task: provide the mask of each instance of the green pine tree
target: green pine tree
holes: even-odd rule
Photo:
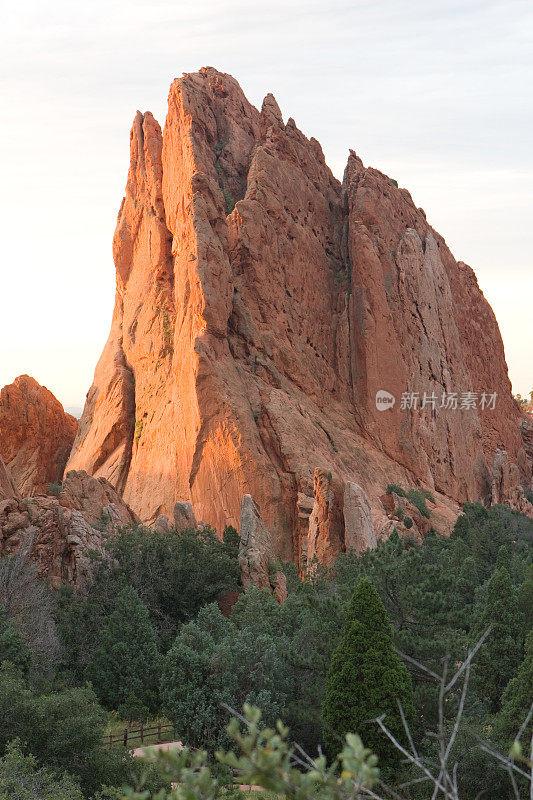
[[[32,658],[31,651],[20,632],[16,628],[13,623],[8,617],[4,608],[0,605],[0,663],[5,662],[9,662],[19,669],[23,675],[27,674],[30,668]]]
[[[475,628],[475,632],[478,637],[490,626],[490,634],[478,654],[474,667],[475,682],[479,694],[488,700],[490,710],[493,714],[499,710],[503,691],[509,681],[516,673],[521,660],[523,635],[522,615],[519,610],[516,592],[507,569],[497,568],[482,589]]]
[[[101,634],[99,642],[85,671],[85,678],[92,682],[95,692],[103,704],[110,709],[115,709],[133,693],[144,704],[154,711],[158,708],[157,692],[160,669],[160,661],[154,632],[150,620],[148,610],[133,587],[127,586],[117,595],[113,610],[106,625]]]
[[[526,634],[533,629],[533,563],[528,568],[525,578],[520,588],[518,598],[519,610],[524,616]]]
[[[352,597],[340,642],[333,653],[327,677],[322,713],[324,725],[324,746],[330,759],[342,748],[342,742],[347,732],[358,733],[366,746],[379,756],[382,773],[391,774],[399,765],[401,756],[372,720],[386,714],[385,723],[395,736],[404,742],[405,738],[398,704],[400,700],[408,723],[414,719],[413,693],[410,677],[404,664],[394,652],[391,624],[377,591],[369,579],[363,578],[359,583]]]
[[[525,655],[518,671],[518,675],[510,680],[503,694],[501,710],[496,718],[495,727],[496,736],[502,743],[502,752],[505,752],[512,742],[520,729],[533,702],[533,631],[530,631],[527,637],[525,647]],[[521,742],[525,744],[525,751],[527,752],[530,740],[533,733],[533,719],[524,731]]]

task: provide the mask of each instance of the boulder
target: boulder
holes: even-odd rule
[[[173,512],[175,529],[178,531],[182,531],[188,529],[197,529],[198,525],[192,504],[186,501],[179,501],[175,503]]]
[[[168,533],[174,529],[174,524],[169,517],[164,514],[160,514],[157,518],[153,526],[154,530],[160,533]]]

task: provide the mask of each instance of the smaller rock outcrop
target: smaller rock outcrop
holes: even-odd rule
[[[344,550],[344,524],[343,513],[344,499],[342,486],[333,478],[331,473],[321,469],[314,469],[314,504],[309,520],[309,526],[307,552],[307,561],[309,565],[316,558],[322,564],[331,564],[337,555]]]
[[[94,478],[82,470],[72,470],[66,474],[59,497],[59,502],[63,507],[81,511],[84,517],[90,525],[114,521],[120,526],[138,523],[139,519],[130,509],[110,483],[104,477]]]
[[[344,495],[345,546],[346,550],[354,549],[358,554],[365,550],[374,548],[377,544],[376,532],[372,521],[370,505],[366,494],[358,484],[349,481],[345,486]]]
[[[25,496],[32,494],[46,494],[48,484],[60,482],[77,430],[77,420],[65,411],[60,403],[49,390],[26,374],[16,378],[13,384],[4,387],[0,393],[0,454],[8,467],[19,492]]]
[[[530,465],[533,465],[533,411],[526,411],[523,416],[520,427],[521,435],[526,456]],[[533,490],[533,476],[530,482],[530,486]]]
[[[46,577],[54,586],[65,581],[78,586],[82,585],[90,575],[92,563],[88,552],[102,549],[103,536],[117,531],[120,527],[139,521],[106,480],[92,478],[82,471],[67,473],[62,491],[57,495],[36,495],[23,499],[16,495],[0,501],[0,553],[11,554],[23,548],[28,550],[31,559],[38,564],[40,577]]]
[[[179,532],[192,528],[197,529],[198,525],[192,504],[186,501],[179,501],[175,503],[173,512],[175,529]]]
[[[274,555],[271,537],[269,532],[262,520],[258,508],[251,495],[247,494],[242,497],[241,514],[241,527],[239,553],[239,562],[241,570],[241,578],[244,589],[253,587],[270,589],[269,568],[269,562],[273,560]]]
[[[533,506],[526,498],[520,479],[520,472],[518,466],[509,460],[506,450],[496,449],[494,458],[492,477],[491,504],[507,504],[512,508],[533,518]]]
[[[156,519],[153,526],[154,531],[161,533],[168,533],[174,529],[174,524],[168,516],[164,514],[160,514]]]
[[[272,593],[279,603],[283,603],[287,596],[286,578],[283,572],[277,571],[272,576],[272,568],[275,557],[271,534],[264,524],[258,508],[251,495],[247,494],[242,497],[241,512],[241,527],[239,551],[239,563],[241,571],[241,581],[245,591],[252,587],[263,588]]]

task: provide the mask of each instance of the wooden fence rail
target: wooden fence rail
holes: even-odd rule
[[[174,732],[172,724],[160,724],[146,728],[142,722],[139,727],[131,729],[126,728],[120,733],[111,733],[105,737],[105,744],[110,747],[122,743],[126,748],[130,742],[139,741],[143,744],[145,739],[157,736],[157,742],[162,742],[166,740],[172,740]]]

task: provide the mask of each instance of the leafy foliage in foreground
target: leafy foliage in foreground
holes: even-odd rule
[[[218,751],[215,756],[218,762],[231,768],[238,783],[249,785],[258,785],[278,796],[290,798],[322,798],[326,800],[346,800],[361,797],[361,791],[371,790],[378,780],[377,758],[362,743],[357,734],[348,734],[344,748],[330,766],[323,755],[306,763],[297,757],[296,750],[287,740],[289,730],[279,721],[274,728],[263,727],[259,709],[246,705],[244,709],[243,727],[235,717],[228,726],[228,734],[241,756],[232,751]],[[149,792],[142,791],[142,785],[130,787],[124,796],[130,800],[213,800],[221,795],[221,785],[210,768],[206,751],[185,750],[153,755],[166,772],[168,779],[176,784],[172,790],[159,793],[156,797]]]

